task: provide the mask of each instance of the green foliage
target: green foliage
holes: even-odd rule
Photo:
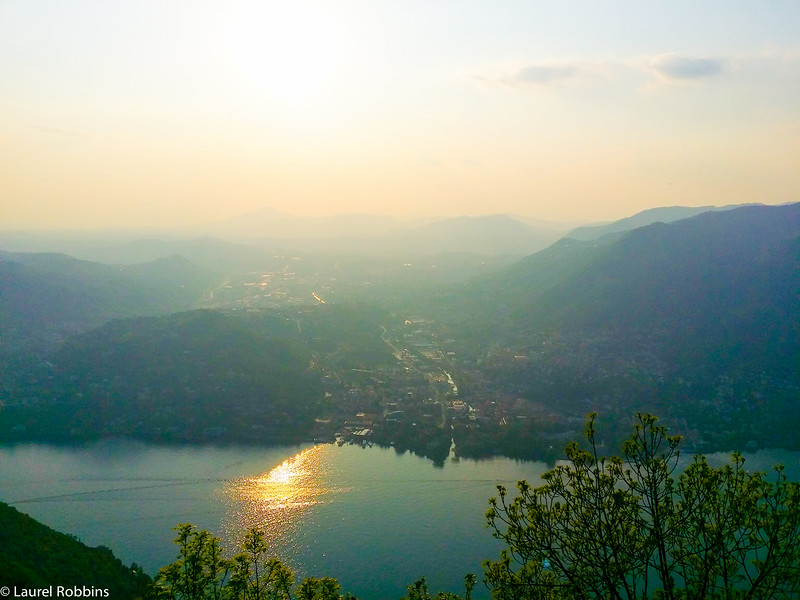
[[[309,430],[319,406],[321,387],[318,374],[307,369],[312,355],[302,347],[249,331],[239,320],[214,311],[202,310],[157,317],[113,321],[97,329],[71,338],[54,355],[49,369],[41,368],[6,393],[9,398],[31,398],[37,401],[0,415],[0,438],[14,438],[14,427],[24,426],[24,435],[33,438],[89,438],[105,435],[128,435],[171,440],[204,440],[219,433],[240,440],[295,440]]]
[[[229,559],[225,559],[218,539],[204,530],[197,531],[192,524],[180,524],[174,528],[179,534],[174,540],[178,548],[178,556],[175,562],[160,569],[151,589],[154,600],[290,600],[293,596],[298,600],[357,600],[348,593],[342,596],[340,583],[332,577],[305,577],[294,590],[294,572],[277,558],[269,556],[264,533],[254,526],[245,533],[240,553]],[[456,594],[441,591],[432,597],[429,593],[427,584],[424,577],[407,587],[407,596],[402,600],[463,600]],[[471,594],[477,582],[475,574],[466,574],[464,600],[471,600]]]
[[[173,598],[177,600],[198,600],[206,598],[217,600],[221,597],[221,592],[231,570],[231,563],[222,557],[220,540],[205,531],[196,531],[191,524],[180,524],[174,528],[178,533],[175,542],[179,549],[179,556],[177,560],[159,571],[153,586],[154,595],[158,598]]]
[[[127,567],[105,547],[89,548],[72,536],[55,531],[4,503],[0,503],[0,585],[33,588],[45,588],[55,583],[65,586],[84,586],[91,588],[107,589],[111,598],[130,599],[143,597],[151,579],[136,565]]]
[[[294,572],[275,557],[269,557],[263,532],[254,527],[246,532],[240,553],[229,559],[224,558],[219,539],[204,530],[196,530],[192,524],[180,524],[174,528],[178,533],[175,542],[178,547],[177,560],[159,570],[152,587],[152,596],[158,600],[290,600],[294,584]],[[339,583],[334,579],[326,577],[319,579],[311,577],[303,580],[298,587],[296,593],[297,600],[343,600],[352,596],[341,596]]]
[[[506,490],[500,485],[498,497],[491,500],[487,518],[495,536],[508,544],[498,560],[485,562],[485,577],[494,598],[640,598],[699,599],[720,597],[777,598],[798,597],[800,583],[800,484],[787,482],[781,468],[776,468],[773,482],[762,473],[748,473],[743,469],[744,459],[735,453],[730,464],[714,469],[700,456],[677,479],[673,476],[679,456],[679,437],[669,437],[653,415],[638,414],[631,438],[623,446],[622,456],[600,457],[595,440],[594,415],[590,415],[586,430],[588,451],[573,443],[566,448],[568,461],[543,475],[544,485],[533,489],[525,480],[518,483],[518,496],[510,501]]]
[[[300,309],[281,312],[285,317],[289,318],[292,325],[297,327],[293,335],[316,355],[323,357],[326,364],[336,369],[364,368],[371,369],[395,365],[395,361],[388,347],[381,338],[382,324],[391,322],[392,317],[385,310],[361,303],[351,304],[330,304],[315,306],[314,310]],[[257,322],[266,320],[262,314],[249,319],[255,328],[263,326]]]
[[[400,600],[462,600],[461,596],[454,593],[440,591],[434,596],[430,595],[428,586],[425,577],[422,577],[413,584],[406,586],[407,591],[407,595]],[[470,573],[464,576],[465,590],[465,594],[463,600],[470,600],[472,591],[477,583],[477,577]]]
[[[297,596],[298,600],[337,600],[343,597],[339,594],[341,587],[337,580],[329,577],[318,578],[308,577],[302,581],[297,591]],[[348,594],[345,598],[353,598]]]

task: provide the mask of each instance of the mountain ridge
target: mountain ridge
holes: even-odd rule
[[[709,205],[697,207],[677,206],[656,207],[644,210],[627,217],[608,223],[581,226],[567,233],[565,237],[586,241],[591,241],[615,234],[621,234],[625,232],[659,222],[668,223],[693,217],[706,212],[729,210],[746,206],[765,206],[757,204],[749,204],[745,205],[733,205],[717,206]]]

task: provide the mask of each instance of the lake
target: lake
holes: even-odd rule
[[[400,598],[408,585],[424,574],[432,590],[462,591],[465,572],[481,573],[481,561],[498,556],[500,545],[485,527],[484,515],[499,483],[511,489],[519,478],[535,482],[550,465],[499,458],[480,461],[450,459],[440,468],[423,458],[376,447],[313,445],[272,448],[238,447],[175,447],[116,440],[79,447],[66,447],[31,444],[0,448],[0,499],[59,531],[74,534],[87,545],[108,545],[125,564],[136,562],[151,574],[176,558],[172,527],[186,521],[222,537],[225,547],[235,548],[247,526],[258,524],[267,532],[273,551],[296,570],[298,578],[308,575],[337,577],[345,590],[363,599]],[[789,478],[800,479],[800,452],[762,451],[748,454],[747,468],[765,470],[778,461],[786,464]],[[479,598],[488,595],[479,584]]]

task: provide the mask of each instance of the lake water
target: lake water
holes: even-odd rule
[[[125,564],[136,562],[151,574],[175,558],[172,526],[188,521],[221,537],[226,547],[235,548],[247,526],[258,524],[268,533],[273,551],[295,569],[299,578],[306,575],[337,577],[345,590],[365,599],[401,597],[406,586],[424,574],[432,590],[463,591],[463,575],[469,571],[480,575],[482,559],[497,557],[500,545],[485,527],[484,515],[498,483],[510,488],[520,479],[536,482],[549,465],[498,458],[483,461],[451,460],[437,468],[428,460],[389,449],[326,445],[271,448],[157,446],[130,441],[106,441],[76,449],[34,444],[0,448],[0,499],[55,529],[75,535],[88,545],[108,545]],[[778,462],[786,464],[788,477],[800,480],[800,452],[762,451],[748,456],[747,467],[763,470]]]
[[[328,445],[270,448],[157,446],[129,441],[105,442],[78,448],[32,444],[0,448],[0,499],[55,529],[77,535],[86,545],[108,545],[125,564],[136,562],[151,574],[175,558],[172,526],[188,521],[221,537],[227,547],[235,548],[245,528],[259,523],[269,534],[273,551],[303,575],[332,576],[360,598],[397,598],[404,594],[406,585],[425,575],[432,589],[461,591],[464,573],[480,573],[481,560],[497,556],[499,546],[484,526],[484,515],[498,482],[511,488],[519,478],[534,480],[548,467],[543,463],[525,463],[499,458],[483,461],[449,461],[437,468],[429,460],[387,449]]]

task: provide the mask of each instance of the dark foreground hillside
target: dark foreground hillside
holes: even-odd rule
[[[105,547],[90,548],[71,536],[55,531],[4,503],[0,503],[0,585],[15,588],[46,588],[60,586],[67,588],[95,588],[108,591],[108,595],[102,594],[96,596],[117,599],[141,598],[145,596],[151,578],[135,565],[127,567]]]

